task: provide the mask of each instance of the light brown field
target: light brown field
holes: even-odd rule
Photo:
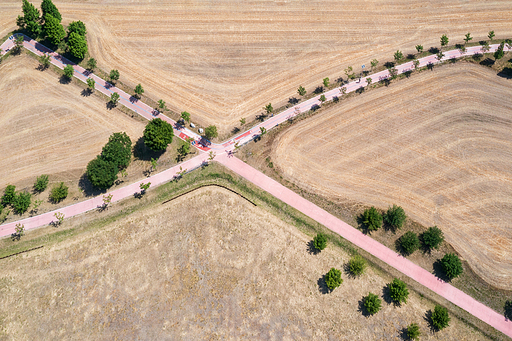
[[[487,340],[485,336],[469,328],[453,316],[449,328],[436,334],[430,332],[423,316],[434,305],[412,292],[407,305],[396,307],[383,301],[383,309],[376,316],[365,318],[358,310],[360,299],[370,291],[382,295],[383,287],[392,279],[371,269],[357,280],[343,275],[344,281],[341,287],[329,294],[321,293],[318,283],[319,278],[332,267],[341,268],[350,257],[338,248],[330,246],[318,255],[309,254],[307,244],[310,238],[266,211],[252,205],[229,191],[215,187],[207,187],[188,194],[164,205],[153,205],[107,225],[26,254],[1,260],[2,274],[0,281],[1,333],[4,340],[64,339],[125,340],[135,339],[174,340],[203,339],[340,340],[401,340],[402,328],[415,321],[420,325],[424,340]]]
[[[276,140],[272,159],[287,178],[313,191],[332,197],[374,205],[383,209],[394,203],[403,207],[410,217],[426,226],[438,225],[445,233],[446,239],[466,259],[477,274],[496,287],[507,289],[512,286],[512,232],[510,225],[512,206],[512,141],[510,137],[512,126],[512,91],[509,81],[496,76],[492,70],[471,64],[455,64],[419,74],[386,88],[375,89],[361,96],[354,97],[290,128]]]
[[[93,0],[84,1],[56,0],[65,24],[77,19],[86,22],[91,54],[104,70],[119,69],[122,81],[133,87],[140,82],[153,99],[163,98],[174,111],[191,111],[193,120],[202,124],[217,124],[222,136],[237,124],[241,117],[254,117],[266,103],[272,102],[275,108],[285,104],[290,96],[295,96],[297,87],[301,84],[311,91],[327,76],[333,81],[344,74],[343,70],[350,64],[357,70],[375,57],[382,62],[390,59],[398,48],[405,53],[413,53],[415,44],[423,44],[425,48],[439,45],[439,36],[447,33],[453,43],[462,42],[463,35],[470,31],[476,41],[486,38],[488,31],[495,30],[498,38],[512,37],[512,8],[509,1],[410,0],[404,1],[378,0],[347,2],[336,0],[310,1],[235,1],[231,0],[209,1],[200,0],[186,1],[115,1]],[[21,11],[21,0],[4,0],[0,5],[0,37],[15,28],[15,18]]]
[[[32,185],[38,175],[60,173],[62,180],[68,180],[66,173],[73,174],[72,179],[79,178],[88,162],[101,152],[101,148],[107,141],[111,133],[125,131],[134,141],[141,136],[144,128],[144,123],[135,120],[117,110],[106,110],[106,101],[95,95],[85,97],[81,95],[81,88],[74,84],[60,84],[58,75],[48,70],[44,72],[37,70],[38,62],[24,54],[8,59],[0,65],[0,93],[2,93],[2,104],[0,108],[0,144],[2,148],[0,167],[0,189],[11,183],[22,187]]]

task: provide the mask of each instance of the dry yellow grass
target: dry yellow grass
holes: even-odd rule
[[[42,174],[50,174],[61,173],[61,180],[74,179],[80,176],[88,162],[98,154],[112,132],[125,131],[134,141],[141,136],[144,128],[144,123],[135,120],[117,110],[107,110],[106,101],[95,95],[85,97],[81,95],[81,88],[74,84],[60,84],[58,75],[50,71],[42,72],[36,69],[39,63],[25,54],[8,59],[0,65],[0,92],[2,96],[2,104],[0,108],[0,144],[2,148],[2,161],[0,165],[0,189],[11,183],[22,187],[32,185],[36,177]]]
[[[191,112],[193,120],[202,124],[218,124],[220,133],[224,134],[237,124],[240,117],[254,117],[266,103],[272,102],[275,108],[284,104],[290,96],[295,96],[297,87],[302,84],[311,92],[326,76],[333,80],[344,75],[343,70],[350,64],[357,70],[375,57],[382,62],[393,59],[393,52],[400,48],[404,53],[413,53],[415,44],[423,44],[426,48],[439,45],[439,36],[448,34],[452,42],[462,42],[463,35],[471,31],[475,41],[485,38],[489,30],[495,30],[498,37],[512,37],[512,8],[509,0],[487,1],[471,0],[462,2],[458,0],[409,0],[405,1],[375,0],[349,3],[337,0],[311,1],[276,1],[270,0],[246,1],[222,0],[213,2],[200,0],[186,1],[115,1],[91,0],[85,1],[55,0],[65,21],[80,20],[86,22],[91,53],[104,70],[119,69],[123,81],[133,87],[140,82],[145,88],[147,94],[157,100],[162,97],[173,110]],[[15,18],[21,11],[21,0],[4,0],[0,5],[0,36],[15,28]]]
[[[308,254],[307,243],[311,240],[292,226],[224,189],[209,187],[195,191],[166,204],[140,210],[104,227],[87,232],[48,247],[14,257],[1,260],[2,274],[0,281],[0,334],[5,340],[64,339],[82,340],[179,339],[209,339],[232,340],[247,339],[314,340],[401,340],[402,328],[415,321],[420,325],[424,340],[487,340],[485,336],[469,328],[453,316],[449,328],[436,334],[430,332],[424,319],[425,312],[434,306],[412,292],[407,304],[399,308],[383,301],[383,310],[373,317],[365,318],[358,310],[360,299],[370,291],[382,296],[382,288],[392,279],[376,273],[371,269],[359,279],[353,279],[343,275],[344,283],[331,294],[320,293],[318,279],[332,267],[342,268],[349,258],[345,252],[331,246],[317,255]]]
[[[290,128],[276,140],[272,159],[287,178],[311,190],[333,197],[375,205],[383,209],[395,203],[403,207],[410,217],[426,226],[436,225],[444,231],[448,242],[466,259],[477,274],[496,287],[508,289],[512,286],[512,231],[510,227],[512,207],[512,141],[510,137],[512,126],[512,92],[509,81],[496,76],[492,70],[471,64],[455,64],[419,74],[386,88],[375,89],[361,96],[354,97]]]

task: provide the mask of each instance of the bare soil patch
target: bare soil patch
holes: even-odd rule
[[[414,76],[387,88],[380,88],[350,99],[292,127],[275,140],[272,160],[286,179],[310,191],[338,200],[363,203],[384,209],[394,203],[402,206],[412,219],[426,226],[436,225],[444,231],[447,240],[479,276],[495,287],[506,289],[512,285],[510,253],[512,245],[512,236],[509,226],[511,207],[511,167],[512,159],[510,134],[512,106],[510,81],[496,76],[494,71],[470,64],[453,64]]]
[[[307,252],[310,238],[265,210],[255,206],[230,191],[207,186],[163,205],[155,204],[102,226],[24,254],[2,260],[2,275],[0,279],[0,305],[4,307],[0,322],[0,330],[4,339],[70,339],[247,339],[294,339],[401,340],[404,327],[413,321],[419,323],[425,340],[487,340],[485,336],[453,317],[450,327],[437,334],[430,332],[425,317],[425,312],[434,307],[432,303],[413,292],[407,304],[399,308],[383,301],[383,310],[373,317],[365,317],[358,311],[361,298],[370,291],[382,295],[384,287],[392,278],[370,268],[361,278],[355,279],[343,274],[344,284],[332,293],[325,294],[321,278],[332,266],[342,268],[349,258],[348,254],[333,245],[315,256]],[[81,219],[67,221],[72,225]]]
[[[336,0],[308,1],[237,1],[233,0],[172,2],[166,0],[106,2],[102,0],[77,1],[61,0],[56,2],[66,24],[74,20],[81,20],[86,23],[91,54],[103,70],[119,69],[122,80],[132,88],[140,82],[154,100],[164,99],[175,112],[190,111],[194,122],[219,125],[221,136],[225,136],[238,122],[241,117],[251,118],[260,113],[263,106],[272,102],[275,109],[287,103],[289,97],[297,96],[296,90],[301,83],[310,92],[319,85],[325,76],[333,82],[340,77],[345,77],[343,70],[351,64],[357,72],[364,63],[368,68],[370,59],[376,58],[382,63],[393,59],[393,53],[399,48],[405,55],[415,52],[414,45],[423,44],[426,50],[432,46],[439,46],[439,36],[447,33],[452,42],[461,42],[466,32],[471,32],[475,41],[486,39],[488,31],[495,30],[497,38],[512,37],[512,11],[509,0],[486,2],[479,1],[437,0],[427,2],[420,0],[397,1],[379,0],[346,3]],[[15,28],[15,19],[21,12],[21,2],[17,0],[4,0],[0,5],[0,37]]]

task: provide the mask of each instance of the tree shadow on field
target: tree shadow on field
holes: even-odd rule
[[[371,235],[371,231],[369,230],[367,225],[364,223],[363,214],[359,214],[356,218],[356,222],[359,230],[360,230],[366,235]]]
[[[391,68],[395,66],[395,63],[393,62],[387,61],[389,62],[387,62],[383,65],[387,68]]]
[[[232,134],[236,134],[240,132],[240,128],[238,127],[234,127],[231,132]]]
[[[437,54],[440,50],[436,47],[430,47],[428,51],[432,54]]]
[[[409,54],[405,57],[409,60],[414,60],[415,59],[415,55],[413,54]]]
[[[313,240],[310,240],[307,244],[307,249],[308,253],[312,255],[316,255],[320,253],[320,250],[319,250],[315,248]]]
[[[479,63],[479,64],[483,66],[492,67],[495,63],[495,61],[494,60],[490,58],[487,58],[485,59]]]
[[[498,73],[498,76],[508,79],[512,79],[512,68],[508,67],[505,67],[503,70]]]
[[[480,61],[483,57],[484,56],[480,53],[477,53],[473,55],[472,58],[472,59],[476,61]]]
[[[62,76],[59,78],[59,82],[60,84],[64,84],[65,85],[70,83],[71,82],[71,78],[68,77],[64,75],[60,75]]]
[[[409,338],[407,333],[408,333],[407,327],[402,328],[399,332],[399,338],[405,341],[407,341],[411,339]]]
[[[393,305],[398,306],[400,305],[395,303],[391,297],[390,292],[389,284],[388,284],[383,287],[382,292],[383,295],[382,296],[384,300],[387,304],[395,304]]]
[[[93,186],[89,180],[86,173],[85,173],[80,177],[78,185],[79,187],[83,192],[83,193],[86,197],[97,196],[101,194],[106,193],[106,190],[98,189]]]
[[[117,104],[114,103],[110,101],[108,101],[107,103],[106,101],[106,106],[107,110],[111,110],[117,107]]]
[[[370,317],[371,315],[366,308],[364,304],[364,302],[365,300],[363,296],[358,302],[358,312],[359,312],[365,317]]]
[[[266,114],[261,114],[256,116],[256,120],[257,120],[261,122],[263,122],[268,115]]]
[[[81,96],[85,97],[89,97],[92,93],[93,92],[89,89],[83,89],[81,92]]]
[[[319,292],[323,294],[327,294],[331,292],[331,291],[327,285],[325,281],[325,274],[318,279],[317,283],[319,287]]]
[[[448,283],[451,281],[446,274],[441,264],[441,260],[439,259],[433,263],[433,273],[438,279],[447,283]]]
[[[153,158],[154,159],[158,159],[166,151],[154,151],[145,145],[143,136],[141,136],[135,143],[133,149],[133,154],[136,159],[144,161],[149,161]]]
[[[299,101],[300,100],[294,97],[290,97],[288,101],[288,103],[292,104],[293,105],[297,104]]]
[[[428,325],[431,332],[434,333],[438,331],[439,331],[433,324],[432,318],[433,312],[431,309],[427,311],[423,317],[424,320],[427,324]]]
[[[315,94],[320,94],[324,92],[324,90],[323,86],[318,86],[318,88],[317,86],[313,92]]]

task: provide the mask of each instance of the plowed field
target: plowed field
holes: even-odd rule
[[[275,108],[285,104],[290,96],[295,96],[297,87],[301,84],[311,92],[327,76],[333,81],[344,74],[343,70],[350,64],[357,71],[375,57],[382,62],[393,58],[393,52],[400,48],[405,54],[412,53],[416,44],[423,44],[425,48],[439,45],[439,36],[447,33],[452,42],[462,42],[463,35],[470,31],[476,41],[484,39],[490,30],[495,30],[497,37],[512,37],[512,8],[508,0],[488,1],[430,0],[375,0],[350,2],[335,0],[311,1],[236,1],[232,0],[206,1],[201,0],[185,1],[157,0],[153,1],[55,0],[66,24],[75,19],[86,22],[91,53],[104,70],[119,69],[122,81],[131,86],[141,83],[149,96],[155,99],[163,98],[173,110],[191,112],[193,121],[205,124],[217,124],[222,135],[232,129],[241,117],[254,117],[266,103],[272,102]],[[21,0],[4,0],[0,5],[0,37],[15,27],[15,19],[21,12]]]
[[[402,206],[412,218],[427,226],[437,225],[444,231],[447,239],[481,277],[495,286],[509,289],[512,284],[512,230],[510,226],[512,206],[512,88],[506,79],[498,77],[489,69],[471,64],[455,64],[419,74],[386,88],[375,89],[363,95],[354,97],[290,128],[276,140],[272,159],[287,178],[311,190],[330,196],[375,205],[383,209],[395,203]]]

